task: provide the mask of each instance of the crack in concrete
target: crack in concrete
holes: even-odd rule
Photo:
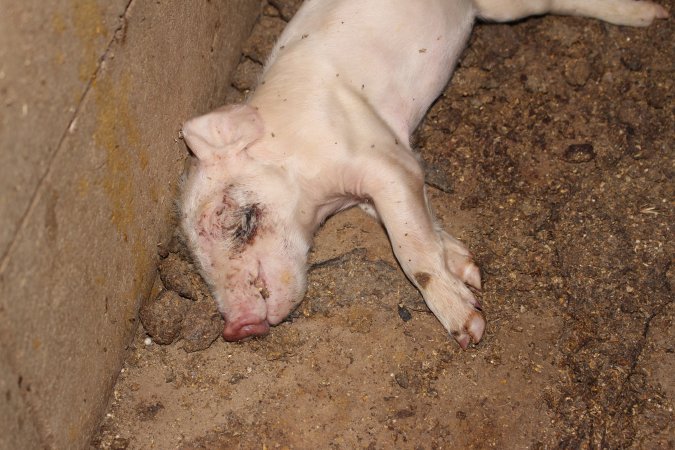
[[[663,312],[670,303],[672,303],[672,300],[668,300],[656,307],[656,308],[649,317],[648,316],[643,326],[642,338],[643,336],[642,342],[636,355],[631,364],[630,369],[628,373],[625,381],[627,382],[628,378],[634,373],[646,345],[651,324],[652,320],[656,317],[663,313]],[[622,386],[622,394],[625,388]]]
[[[632,361],[629,369],[621,384],[619,397],[624,398],[629,387],[628,384],[631,377],[632,376],[637,373],[636,370],[644,350],[647,346],[649,333],[652,320],[656,317],[663,313],[672,300],[667,300],[655,308],[655,309],[647,318],[643,326],[642,337],[639,347]],[[633,445],[634,443],[635,436],[631,436],[628,443],[629,447]],[[635,414],[632,418],[631,424],[636,417]],[[604,434],[603,436],[603,443],[604,441]]]
[[[25,227],[29,216],[35,208],[37,203],[38,195],[42,188],[45,181],[51,173],[57,156],[61,153],[64,141],[74,126],[78,118],[83,105],[88,97],[94,82],[102,71],[105,62],[115,42],[123,41],[125,37],[129,10],[135,0],[128,0],[123,12],[119,17],[119,24],[113,31],[110,39],[103,52],[99,58],[95,69],[92,75],[87,82],[83,92],[78,101],[72,116],[62,134],[54,151],[49,158],[47,168],[39,179],[36,185],[27,207],[18,222],[19,224],[8,244],[4,253],[0,258],[0,280],[1,280],[9,262],[12,253],[17,244],[18,237]]]
[[[426,179],[424,184],[435,189],[448,195],[454,195],[454,191],[450,188],[444,187],[437,183],[427,180]]]

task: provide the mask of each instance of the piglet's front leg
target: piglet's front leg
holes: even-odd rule
[[[481,313],[482,308],[466,284],[480,288],[480,274],[465,247],[435,224],[425,196],[424,175],[420,165],[410,152],[397,147],[397,158],[385,158],[378,163],[379,169],[376,175],[370,175],[365,184],[366,194],[372,199],[376,213],[386,228],[396,257],[407,276],[421,292],[429,308],[462,348],[467,348],[471,341],[478,343],[482,337],[486,322]]]

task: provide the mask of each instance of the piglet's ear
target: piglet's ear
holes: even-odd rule
[[[213,162],[237,153],[262,136],[264,131],[263,123],[256,109],[248,105],[230,105],[215,110],[207,114],[191,119],[183,125],[182,134],[187,144],[200,161]]]

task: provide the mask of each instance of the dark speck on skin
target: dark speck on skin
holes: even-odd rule
[[[415,273],[414,277],[416,282],[418,283],[421,288],[426,288],[431,279],[431,275],[425,272],[417,272],[419,273]]]

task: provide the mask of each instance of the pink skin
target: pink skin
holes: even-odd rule
[[[412,132],[446,84],[477,17],[498,21],[515,20],[533,14],[551,13],[584,15],[619,24],[643,26],[668,15],[664,8],[647,1],[615,0],[420,0],[411,3],[385,0],[306,1],[279,39],[264,70],[260,84],[246,104],[227,106],[188,121],[183,128],[184,139],[196,157],[182,185],[181,224],[204,279],[209,283],[226,325],[222,336],[229,341],[265,334],[295,308],[304,296],[307,254],[314,232],[328,216],[357,204],[383,223],[401,267],[446,330],[464,348],[481,340],[485,329],[483,309],[469,288],[481,289],[481,274],[464,245],[444,231],[435,220],[426,196],[423,171],[409,143]]]

